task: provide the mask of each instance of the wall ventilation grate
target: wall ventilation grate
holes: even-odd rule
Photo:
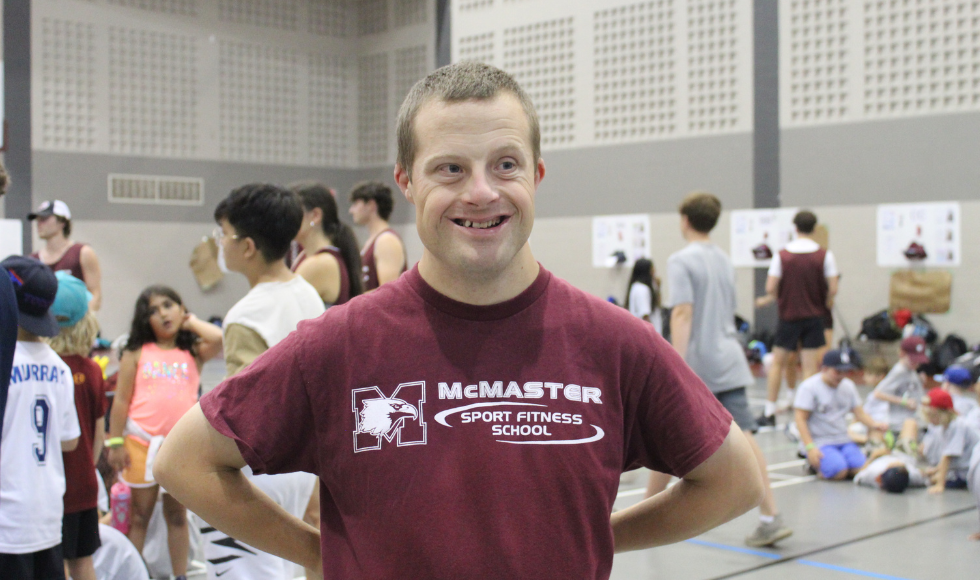
[[[199,178],[192,178],[161,176],[110,174],[108,178],[108,202],[113,203],[134,203],[164,205],[188,205],[201,206],[204,202],[204,180]]]

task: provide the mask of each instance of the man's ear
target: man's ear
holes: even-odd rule
[[[411,192],[412,185],[410,177],[407,171],[402,167],[400,163],[396,163],[394,170],[394,178],[399,188],[409,203],[414,203],[412,197],[412,190]]]
[[[535,172],[535,188],[537,188],[544,177],[545,173],[545,165],[543,159],[539,158],[536,165]]]

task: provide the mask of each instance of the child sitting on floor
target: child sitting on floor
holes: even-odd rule
[[[923,457],[931,467],[924,471],[933,484],[929,489],[929,493],[941,493],[948,488],[965,488],[974,450],[980,442],[980,433],[968,425],[965,420],[957,415],[950,394],[941,388],[935,388],[930,390],[922,400],[923,410],[926,419],[932,427],[922,442]]]
[[[953,363],[944,371],[942,388],[951,394],[956,413],[961,417],[966,417],[979,407],[976,394],[973,390],[973,376],[967,368]]]

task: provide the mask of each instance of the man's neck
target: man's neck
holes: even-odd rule
[[[685,239],[689,242],[703,242],[707,243],[711,241],[709,233],[703,233],[693,229],[688,229],[685,233]]]
[[[812,242],[812,236],[813,235],[804,233],[797,231],[797,238],[800,240],[811,240]]]
[[[377,216],[375,216],[368,222],[367,226],[369,234],[369,238],[373,239],[374,238],[381,233],[390,228],[389,222]]]
[[[248,271],[243,272],[247,279],[251,288],[261,283],[274,282],[288,282],[295,278],[295,274],[290,271],[285,265],[284,261],[281,259],[271,263],[264,262],[261,258],[257,258],[257,260]]]
[[[71,244],[71,241],[60,232],[45,240],[45,252],[53,255],[61,253]]]
[[[540,271],[540,267],[531,253],[529,245],[525,245],[504,271],[497,273],[472,273],[450,268],[439,262],[426,250],[418,265],[420,276],[434,289],[442,295],[462,303],[480,306],[497,304],[516,297],[533,284]]]

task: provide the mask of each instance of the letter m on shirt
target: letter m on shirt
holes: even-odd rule
[[[381,449],[385,442],[394,443],[398,446],[423,445],[427,443],[427,427],[424,419],[425,381],[400,384],[389,397],[377,386],[352,390],[352,409],[354,416],[353,440],[355,453]]]

